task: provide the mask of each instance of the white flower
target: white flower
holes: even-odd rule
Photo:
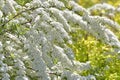
[[[3,60],[5,58],[3,54],[0,54],[0,60]]]
[[[0,0],[0,8],[2,8],[4,6],[5,2],[4,0]]]
[[[3,67],[0,67],[0,72],[7,72],[8,71],[8,67],[7,64],[2,64],[4,65],[0,65]]]
[[[9,52],[16,50],[11,46],[7,46],[5,49],[9,51],[11,51]]]
[[[7,73],[4,73],[3,76],[2,80],[10,80],[9,77],[11,76]]]
[[[70,32],[71,31],[70,26],[67,21],[64,17],[62,12],[59,10],[55,8],[51,8],[49,9],[51,12],[58,20],[60,22],[64,25],[63,26],[67,32]]]
[[[44,2],[42,6],[43,6],[47,8],[51,6],[49,3],[50,2],[45,1],[47,2]]]
[[[58,0],[51,0],[49,1],[51,5],[56,7],[60,9],[64,8],[65,6],[63,3]]]
[[[40,7],[41,5],[41,0],[34,0],[32,1],[30,6],[33,7]]]
[[[1,41],[0,42],[0,50],[2,50],[3,45]]]
[[[9,33],[7,33],[4,35],[8,37],[19,44],[21,44],[20,40],[18,39],[16,35],[13,35]]]
[[[91,75],[90,75],[86,77],[88,78],[86,79],[90,80],[88,79],[92,80],[96,80],[95,76]]]
[[[34,26],[34,28],[38,27],[40,23],[40,16],[36,16],[38,17],[35,17],[34,21],[32,22],[36,24],[32,25]]]
[[[28,77],[24,76],[18,76],[14,79],[17,80],[29,80]]]
[[[108,43],[113,46],[120,47],[120,43],[116,36],[115,36],[113,32],[112,33],[109,29],[105,29],[106,35],[107,33]]]
[[[17,70],[17,75],[25,75],[26,73],[24,69],[21,69]]]
[[[10,11],[10,13],[14,13],[15,15],[16,11],[13,5],[13,3],[9,0],[7,0],[5,5],[4,6],[2,10],[5,14],[8,14]]]
[[[115,7],[113,7],[113,6],[106,3],[101,3],[103,4],[97,4],[87,9],[90,11],[95,10],[99,9],[97,10],[102,10],[103,9],[108,10],[115,11]]]
[[[81,11],[85,13],[85,14],[89,14],[89,12],[84,8],[78,4],[73,1],[71,1],[69,2],[71,7],[72,7],[73,11],[77,12],[81,12]]]
[[[3,15],[2,11],[0,11],[0,19],[1,19]]]
[[[28,21],[23,17],[17,19],[20,23],[24,23]]]
[[[65,65],[63,67],[67,68],[65,67],[69,68],[72,67],[72,63],[64,52],[64,51],[61,47],[54,45],[54,57],[58,59],[60,62],[61,60],[62,65]],[[59,56],[58,57],[58,55],[59,55]]]
[[[24,65],[23,61],[22,61],[19,59],[15,60],[16,64],[15,62],[15,67],[24,67]]]
[[[74,69],[79,71],[88,70],[90,67],[90,61],[89,61],[85,63],[81,63],[78,61],[74,61],[74,66],[75,64]]]
[[[120,6],[119,9],[118,7],[116,11],[119,12],[120,12]]]
[[[60,33],[60,36],[64,39],[68,39],[66,40],[70,39],[67,32],[65,31],[62,24],[58,22],[51,22],[51,25],[55,27],[56,31]]]

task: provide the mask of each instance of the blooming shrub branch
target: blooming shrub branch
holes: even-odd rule
[[[82,29],[86,31],[91,34],[98,39],[112,46],[115,46],[115,52],[119,52],[120,47],[120,43],[118,39],[112,31],[105,26],[108,25],[118,30],[120,29],[120,26],[115,22],[105,17],[95,16],[90,15],[90,11],[94,9],[93,7],[89,9],[86,9],[81,6],[79,6],[76,2],[67,0],[66,1],[58,0],[34,0],[29,3],[26,3],[24,7],[18,4],[13,0],[0,0],[0,13],[0,23],[1,21],[0,30],[1,28],[0,33],[2,33],[0,36],[1,37],[0,42],[0,69],[2,74],[0,74],[0,79],[5,80],[38,80],[61,80],[65,79],[70,80],[75,80],[79,79],[83,80],[86,79],[91,80],[91,79],[95,80],[95,79],[94,75],[82,76],[78,74],[84,70],[86,70],[90,69],[90,62],[83,63],[79,62],[74,59],[74,54],[72,50],[72,49],[67,46],[67,43],[72,44],[72,42],[71,38],[69,34],[74,26],[78,26]],[[101,6],[105,7],[105,4]],[[78,14],[82,12],[82,15]]]

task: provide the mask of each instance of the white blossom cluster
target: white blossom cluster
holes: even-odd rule
[[[3,33],[0,37],[0,79],[3,80],[64,80],[62,79],[69,80],[96,80],[94,76],[89,74],[88,76],[81,76],[79,73],[85,70],[90,69],[90,62],[82,63],[75,60],[74,59],[75,57],[73,52],[72,49],[67,46],[67,43],[72,44],[72,41],[69,32],[71,32],[73,26],[78,26],[82,29],[87,31],[87,32],[92,34],[95,37],[112,46],[115,46],[115,50],[119,50],[120,48],[120,43],[119,41],[112,31],[105,26],[107,25],[118,30],[120,29],[120,26],[115,22],[105,17],[94,16],[90,15],[90,10],[96,9],[100,6],[101,8],[110,9],[114,10],[114,7],[108,6],[107,4],[101,5],[97,5],[94,7],[89,8],[91,9],[86,9],[78,5],[76,2],[68,0],[65,1],[59,0],[34,0],[29,3],[26,3],[25,6],[21,6],[17,4],[14,0],[0,0],[0,20],[4,22],[0,24],[0,27],[2,27],[14,24],[19,24],[18,28],[28,28],[28,30],[22,35],[16,34],[9,31],[3,32]],[[83,15],[78,15],[79,11],[83,13]],[[66,1],[68,2],[68,5],[64,5]],[[71,9],[70,9],[66,6],[70,5]]]

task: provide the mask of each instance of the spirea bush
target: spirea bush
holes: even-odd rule
[[[30,1],[22,6],[15,1],[13,0],[0,0],[0,79],[3,80],[96,80],[95,76],[90,74],[89,74],[85,76],[80,75],[80,73],[91,68],[90,63],[90,61],[84,62],[80,62],[75,60],[75,57],[73,51],[68,45],[68,44],[72,44],[71,32],[77,27],[89,33],[93,36],[98,40],[113,47],[113,51],[116,53],[120,53],[120,43],[116,35],[109,29],[115,29],[113,30],[119,31],[120,27],[119,24],[112,20],[106,17],[97,16],[91,15],[92,11],[98,9],[104,9],[110,11],[106,14],[113,14],[117,12],[120,12],[120,9],[107,4],[97,4],[94,6],[87,9],[79,5],[74,1],[68,0],[36,0]]]

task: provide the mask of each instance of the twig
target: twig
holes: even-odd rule
[[[27,9],[22,11],[18,13],[10,19],[5,23],[1,25],[0,24],[0,28],[2,26],[4,26],[12,20],[23,13],[24,12],[26,12],[30,10],[33,10],[39,7],[32,7],[34,8]]]

